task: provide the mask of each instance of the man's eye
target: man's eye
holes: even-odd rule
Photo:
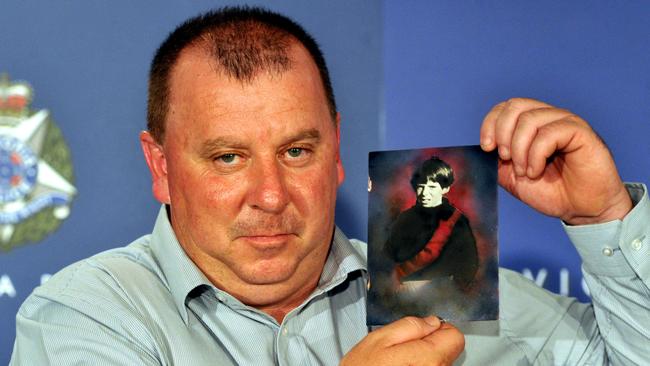
[[[295,158],[299,157],[304,153],[304,149],[295,147],[287,150],[287,153],[290,157]]]
[[[285,162],[286,162],[292,166],[302,166],[308,163],[311,159],[313,151],[308,148],[300,147],[291,147],[285,150],[283,158]]]
[[[218,160],[224,163],[229,164],[234,163],[238,155],[231,153],[227,154],[224,154],[217,157],[216,160]]]

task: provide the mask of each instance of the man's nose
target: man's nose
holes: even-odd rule
[[[250,187],[248,202],[249,206],[271,213],[278,213],[284,210],[289,202],[289,193],[288,195],[285,173],[282,168],[281,163],[274,159],[268,159],[262,160],[260,159],[252,164],[253,173],[250,177]],[[241,183],[246,185],[246,182]]]

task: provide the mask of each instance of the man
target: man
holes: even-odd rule
[[[462,351],[464,339],[456,328],[435,318],[406,318],[366,335],[365,318],[365,263],[363,243],[347,239],[333,224],[336,189],[344,177],[339,155],[339,122],[325,64],[314,41],[287,18],[260,10],[226,9],[189,20],[168,37],[155,56],[150,74],[148,131],[141,134],[143,151],[152,175],[154,196],[163,203],[152,234],[139,239],[127,247],[106,252],[64,269],[30,296],[17,315],[17,334],[12,364],[255,364],[450,364]],[[628,214],[632,205],[605,146],[579,117],[533,100],[515,100],[498,105],[485,119],[481,141],[486,151],[498,147],[503,160],[499,179],[507,189],[542,212],[562,218],[568,224],[589,224],[626,218],[616,236],[644,233],[637,219],[650,211],[643,188],[631,188],[637,206]],[[488,336],[495,323],[465,325],[467,348],[461,357],[467,364],[484,364],[487,355],[498,361],[567,359],[588,361],[637,357],[647,337],[648,319],[631,315],[646,313],[645,285],[624,260],[621,247],[611,258],[619,277],[587,276],[594,287],[597,323],[592,307],[548,294],[506,271],[503,278],[501,335]],[[524,313],[521,302],[532,298],[544,302],[533,315]],[[556,154],[555,163],[545,169],[546,157]],[[528,321],[534,318],[544,321],[533,328]],[[604,226],[620,228],[620,220]],[[614,304],[617,316],[607,310]]]

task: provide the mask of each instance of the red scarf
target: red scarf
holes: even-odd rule
[[[454,226],[462,214],[458,209],[454,208],[453,214],[446,220],[441,220],[438,227],[424,248],[412,258],[404,262],[399,264],[395,267],[394,272],[397,280],[401,283],[403,277],[407,276],[427,266],[438,258],[442,249],[447,242],[452,232]]]

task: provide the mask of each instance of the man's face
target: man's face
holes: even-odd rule
[[[154,195],[162,202],[171,204],[171,222],[178,240],[190,257],[212,282],[246,303],[255,306],[271,306],[301,292],[311,291],[318,281],[328,250],[333,231],[336,191],[343,178],[343,171],[339,156],[339,131],[330,114],[318,70],[304,48],[295,44],[289,53],[292,60],[291,69],[278,75],[270,75],[263,71],[251,82],[242,82],[223,75],[199,49],[185,49],[171,75],[170,108],[167,119],[165,140],[158,159],[147,157],[154,176]],[[158,180],[151,165],[157,161],[161,168]]]
[[[442,188],[439,183],[428,179],[426,183],[418,184],[416,190],[417,198],[417,202],[422,206],[428,208],[439,206],[442,202],[443,195],[449,191],[449,187]]]

